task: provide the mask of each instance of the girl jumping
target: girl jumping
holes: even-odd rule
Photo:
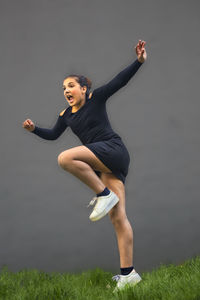
[[[56,123],[52,129],[41,128],[35,125],[29,118],[23,122],[23,127],[33,133],[46,140],[55,140],[64,132],[67,127],[70,127],[74,133],[78,136],[83,145],[66,150],[60,153],[58,157],[58,164],[65,170],[69,172],[78,178],[94,191],[96,195],[88,205],[92,205],[96,202],[92,212],[89,217],[91,221],[96,221],[108,214],[116,232],[117,239],[120,258],[120,265],[121,275],[117,275],[112,278],[118,282],[115,291],[124,288],[126,284],[133,285],[142,279],[133,267],[133,231],[126,214],[125,205],[125,180],[128,173],[130,158],[129,154],[120,136],[112,130],[106,111],[106,101],[121,88],[126,85],[145,61],[147,57],[145,47],[146,41],[139,40],[135,48],[137,59],[106,84],[90,92],[91,86],[91,81],[87,78],[81,75],[72,74],[66,77],[63,82],[64,96],[68,103],[68,107],[59,114]]]

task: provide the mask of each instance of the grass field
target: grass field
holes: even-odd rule
[[[47,273],[35,270],[23,270],[15,273],[10,271],[4,266],[0,273],[0,299],[5,300],[30,300],[34,299],[41,300],[55,300],[59,299],[74,300],[150,300],[200,300],[200,256],[194,258],[190,259],[179,265],[161,265],[156,269],[150,273],[146,272],[141,274],[142,280],[135,287],[129,288],[117,294],[113,294],[113,290],[116,284],[111,278],[114,274],[110,272],[105,272],[101,269],[89,270],[80,274],[62,273],[55,272]]]

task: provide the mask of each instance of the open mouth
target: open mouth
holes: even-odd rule
[[[71,102],[73,101],[73,97],[71,95],[67,95],[67,99]]]

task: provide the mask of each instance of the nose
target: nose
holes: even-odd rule
[[[69,92],[69,90],[65,89],[64,94],[66,94],[66,96]]]

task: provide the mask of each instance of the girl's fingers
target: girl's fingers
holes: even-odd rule
[[[146,42],[142,40],[139,40],[139,44],[138,42],[139,46],[143,47],[141,46],[143,46],[147,43]]]
[[[29,119],[28,119],[24,121],[22,125],[23,125],[24,128],[29,128],[34,125],[32,121]]]
[[[29,118],[27,121],[29,125],[32,125],[33,123]]]
[[[145,52],[145,46],[146,42],[142,40],[139,40],[136,46],[135,45],[135,50],[137,55],[142,55],[143,56]]]

